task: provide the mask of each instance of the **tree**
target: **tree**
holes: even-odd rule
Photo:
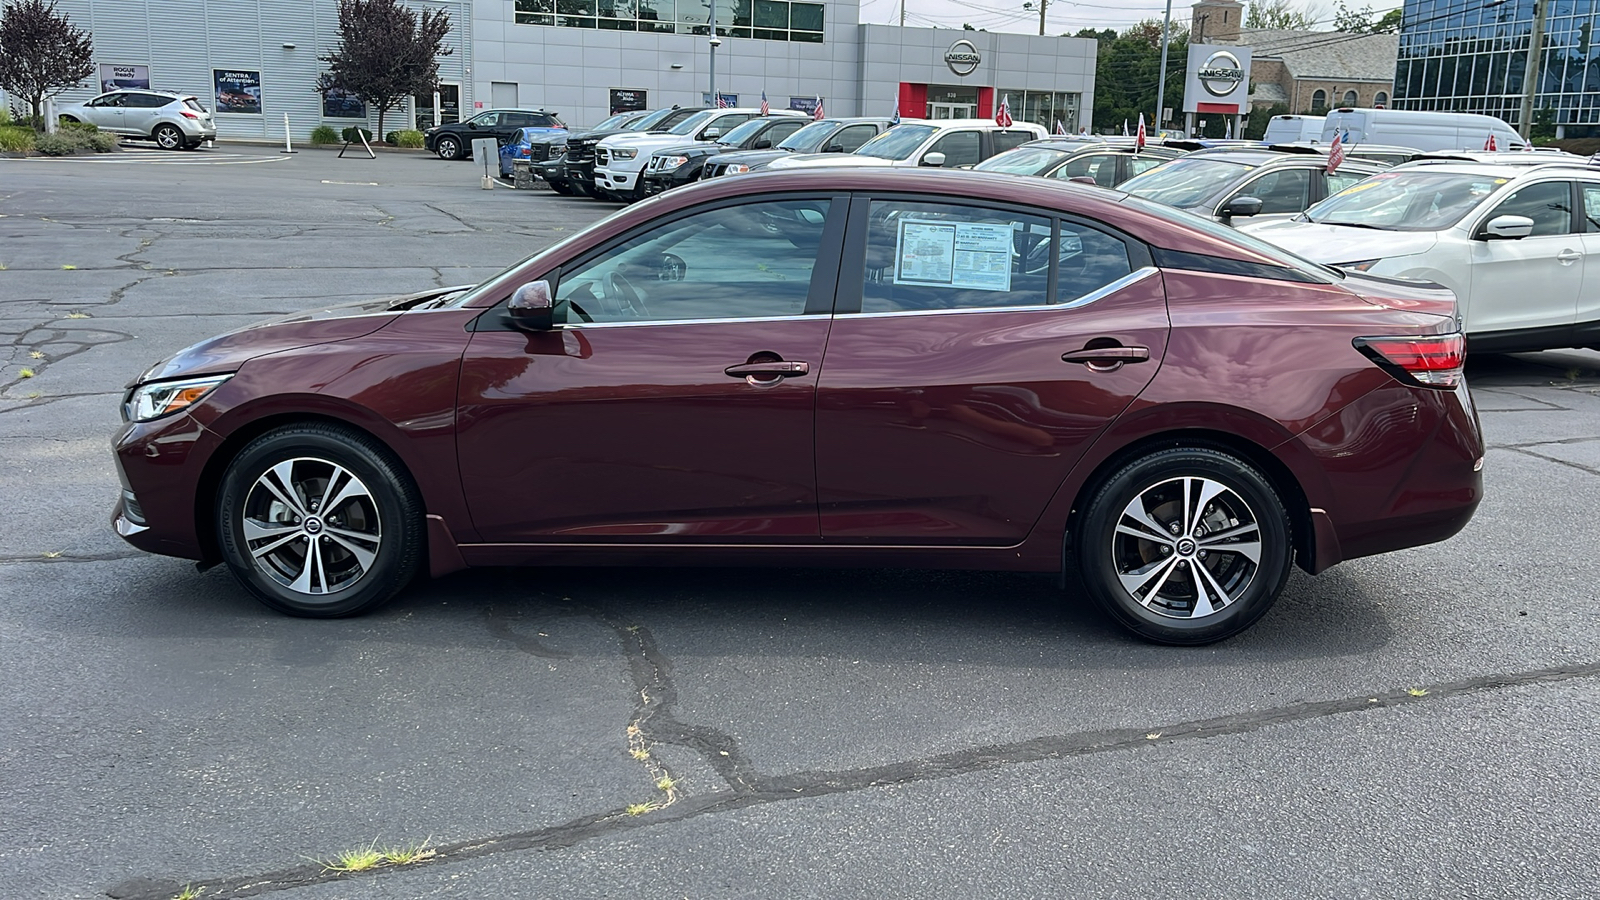
[[[1123,122],[1135,123],[1142,112],[1151,128],[1159,128],[1159,111],[1155,109],[1160,68],[1161,22],[1148,20],[1131,26],[1119,34],[1112,30],[1081,29],[1073,36],[1097,40],[1098,44],[1093,127],[1095,131],[1120,133]],[[1181,109],[1189,33],[1187,27],[1174,22],[1169,39],[1167,84],[1165,94],[1166,105]]]
[[[384,134],[384,115],[411,95],[432,93],[437,83],[439,58],[454,52],[442,46],[451,26],[449,14],[441,10],[413,11],[396,0],[339,0],[339,45],[323,60],[330,70],[319,77],[316,90],[323,93],[339,88],[357,95],[378,111],[378,134]]]
[[[1404,9],[1398,8],[1390,10],[1375,20],[1373,10],[1369,5],[1356,10],[1346,6],[1343,0],[1338,1],[1333,19],[1334,30],[1349,33],[1372,34],[1397,32],[1400,28]]]
[[[1247,28],[1290,30],[1310,30],[1316,28],[1319,16],[1314,7],[1299,8],[1294,5],[1293,0],[1257,0],[1249,5],[1244,24]]]
[[[32,117],[36,127],[43,127],[43,101],[74,86],[94,73],[92,41],[88,33],[72,25],[66,15],[56,13],[54,0],[17,0],[0,8],[0,88],[30,103]]]

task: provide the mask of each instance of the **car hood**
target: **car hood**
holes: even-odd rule
[[[767,163],[778,158],[792,155],[792,151],[772,149],[763,149],[721,153],[713,157],[708,163],[723,164],[739,164],[753,167]]]
[[[1437,233],[1388,231],[1287,220],[1252,222],[1235,221],[1238,230],[1274,244],[1313,261],[1324,263],[1345,263],[1418,254],[1431,249],[1438,241]]]
[[[697,155],[716,154],[722,149],[732,149],[713,142],[695,142],[691,143],[665,147],[653,152],[669,155],[677,154],[686,155]]]
[[[464,285],[329,307],[309,309],[254,324],[201,341],[151,366],[132,384],[181,377],[232,372],[249,360],[267,354],[360,337],[379,330],[405,311],[428,301],[467,289]]]
[[[774,160],[768,165],[770,169],[802,168],[836,166],[873,167],[883,167],[906,163],[899,161],[856,154],[828,153],[790,155]]]
[[[608,149],[617,148],[636,148],[642,151],[653,151],[695,142],[683,135],[676,135],[663,132],[657,133],[653,132],[642,134],[624,133],[602,140],[599,145]]]

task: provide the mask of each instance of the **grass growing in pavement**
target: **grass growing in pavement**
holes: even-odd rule
[[[369,870],[381,864],[384,860],[384,854],[377,849],[376,838],[368,847],[342,851],[332,861],[317,861],[324,866],[325,871],[348,872],[359,872]]]
[[[387,848],[381,851],[384,863],[391,865],[408,865],[437,856],[436,850],[428,847],[431,838],[425,840],[418,844],[409,844],[405,846]]]
[[[205,886],[196,887],[192,885],[185,885],[181,892],[174,896],[173,900],[197,900],[205,890]]]

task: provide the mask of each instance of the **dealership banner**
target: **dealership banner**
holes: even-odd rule
[[[643,90],[621,89],[609,89],[609,108],[611,116],[622,112],[639,111],[647,109],[647,92]]]
[[[341,88],[330,88],[323,93],[323,118],[366,119],[368,115],[365,102],[353,93]]]
[[[214,74],[216,113],[257,114],[262,113],[260,70],[229,70],[215,69]]]
[[[99,78],[102,91],[111,91],[121,88],[150,89],[149,67],[144,65],[99,64]]]

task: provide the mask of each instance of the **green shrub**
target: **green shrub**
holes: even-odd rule
[[[386,134],[384,138],[385,143],[398,146],[398,139],[399,131],[391,131]]]
[[[319,125],[310,134],[310,143],[314,145],[325,145],[340,143],[340,132],[331,125]]]
[[[71,122],[62,120],[59,124],[61,130],[66,131],[77,131],[89,133],[95,133],[99,131],[98,127],[91,123],[71,121]]]
[[[28,152],[35,149],[35,134],[33,130],[24,126],[12,125],[0,125],[0,152]]]
[[[60,156],[71,155],[81,148],[70,132],[59,132],[38,134],[34,141],[36,151],[48,156]]]
[[[97,132],[89,135],[91,149],[98,153],[105,153],[112,152],[118,148],[119,141],[116,135],[104,132]]]
[[[395,133],[391,143],[406,148],[422,148],[424,144],[424,133],[417,130],[402,130]]]
[[[11,115],[8,109],[0,106],[0,127],[9,126],[13,124]]]
[[[342,134],[343,141],[355,143],[361,140],[357,132],[364,135],[369,143],[373,137],[373,132],[365,128],[359,128],[355,126],[351,126],[343,129]]]

